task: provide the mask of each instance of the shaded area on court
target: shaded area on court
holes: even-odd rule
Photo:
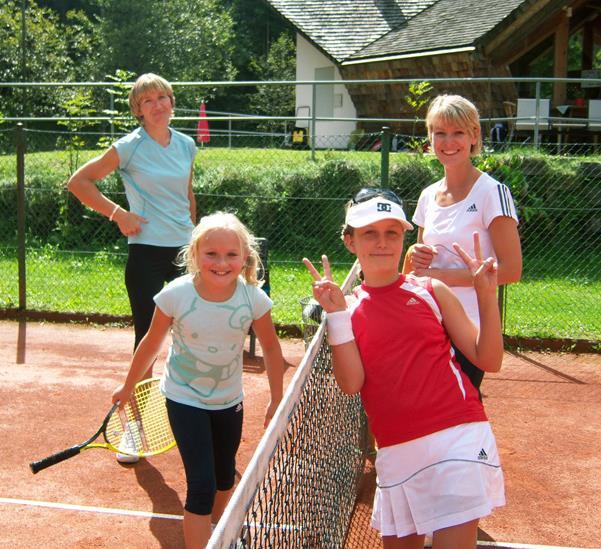
[[[177,450],[143,461],[134,467],[116,465],[113,453],[94,449],[34,476],[28,469],[29,462],[87,437],[104,415],[113,389],[123,380],[129,364],[133,340],[132,329],[32,323],[0,322],[0,448],[3,458],[0,464],[0,546],[15,548],[38,546],[42,541],[46,548],[72,547],[79,548],[124,546],[130,548],[183,548],[181,518],[185,484]],[[600,516],[598,472],[601,462],[601,420],[598,413],[601,400],[601,356],[535,353],[507,354],[502,371],[486,375],[483,387],[486,408],[495,432],[505,472],[508,505],[482,520],[479,538],[483,541],[598,548]],[[256,359],[244,358],[245,424],[237,465],[243,472],[263,431],[263,417],[268,398],[268,385],[259,347]],[[369,526],[375,476],[372,463],[368,460],[362,490],[348,537],[348,547],[379,547],[378,536]],[[302,340],[282,340],[289,382],[305,350]]]

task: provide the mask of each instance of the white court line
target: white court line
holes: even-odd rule
[[[78,505],[62,503],[6,498],[0,497],[0,504],[6,504],[27,506],[34,507],[42,507],[66,510],[74,511],[91,512],[107,514],[112,514],[124,516],[133,516],[145,518],[157,518],[175,520],[183,520],[183,516],[179,515],[165,514],[123,509]],[[260,523],[244,523],[245,526],[256,529],[268,529],[297,530],[301,528],[297,526],[287,525],[267,525]]]
[[[572,547],[558,546],[542,545],[530,544],[516,543],[493,541],[480,541],[476,542],[478,547],[493,547],[491,548],[497,547],[501,549],[587,549],[580,547]]]
[[[92,512],[125,516],[133,516],[145,518],[156,518],[174,520],[183,520],[183,516],[177,515],[156,513],[123,509],[88,506],[60,503],[7,498],[0,497],[0,504],[23,505],[23,506],[52,508],[66,510],[88,512]],[[513,543],[505,543],[496,541],[478,541],[477,545],[484,547],[497,547],[505,549],[587,549],[585,548],[556,546]],[[266,528],[264,524],[250,523],[245,523],[246,527],[257,528]],[[289,525],[281,525],[276,527],[272,526],[270,528],[287,529],[297,529],[300,527],[293,527]]]
[[[114,508],[109,508],[89,506],[50,502],[7,498],[0,497],[0,504],[9,504],[36,507],[43,507],[67,510],[111,514],[125,516],[133,516],[145,518],[155,518],[175,520],[183,520],[183,516],[179,515],[165,514]]]

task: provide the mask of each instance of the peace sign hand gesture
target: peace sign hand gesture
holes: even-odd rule
[[[324,270],[324,276],[322,276],[309,259],[303,257],[303,262],[313,277],[314,281],[312,285],[313,289],[313,296],[327,313],[345,310],[347,307],[345,297],[340,288],[332,279],[330,264],[326,255],[322,255],[322,263]]]
[[[473,232],[474,250],[474,257],[470,256],[458,243],[453,243],[453,247],[463,260],[472,275],[474,288],[479,292],[496,292],[497,286],[497,277],[498,265],[495,259],[491,257],[483,260],[482,256],[479,236],[478,232]]]

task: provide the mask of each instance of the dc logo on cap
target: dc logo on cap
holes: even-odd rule
[[[391,205],[386,203],[377,203],[377,211],[387,212],[391,212]]]

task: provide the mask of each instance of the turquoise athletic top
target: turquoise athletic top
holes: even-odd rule
[[[171,247],[183,246],[189,242],[194,224],[190,217],[190,205],[188,195],[188,187],[191,170],[197,150],[193,139],[170,128],[171,138],[169,145],[164,147],[151,138],[142,126],[112,144],[119,155],[119,172],[123,181],[130,211],[146,218],[148,223],[142,223],[140,233],[128,238],[129,243]]]
[[[248,284],[239,276],[235,293],[225,302],[210,302],[200,297],[194,286],[192,275],[188,274],[176,279],[165,286],[154,298],[155,303],[165,315],[173,318],[171,330],[172,339],[161,383],[161,389],[164,395],[171,400],[195,407],[212,410],[226,409],[243,401],[242,375],[244,342],[252,322],[266,314],[272,307],[272,301],[261,288]]]

